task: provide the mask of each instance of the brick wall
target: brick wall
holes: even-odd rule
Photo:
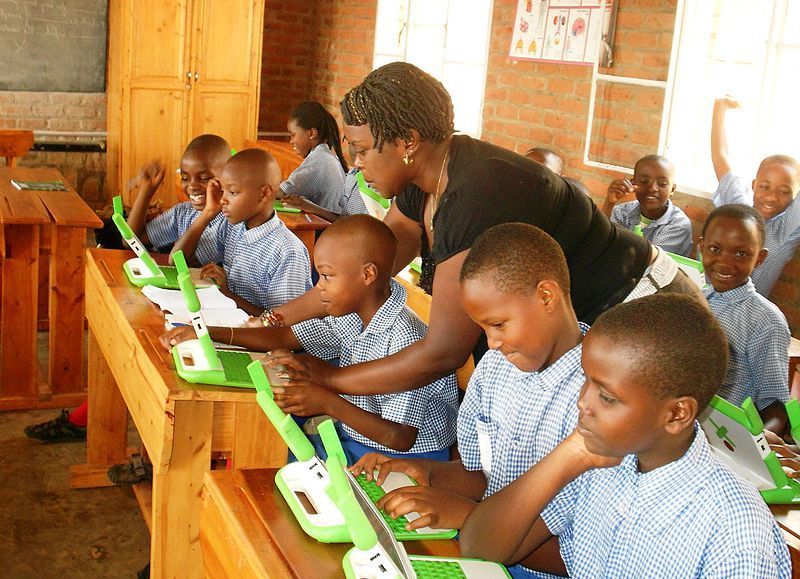
[[[31,130],[97,132],[105,131],[106,101],[104,93],[21,92],[14,91],[0,91],[0,128]],[[92,207],[99,208],[106,203],[105,180],[105,153],[59,152],[33,151],[19,161],[21,166],[49,166],[57,168],[65,178]],[[52,140],[64,140],[53,136]]]

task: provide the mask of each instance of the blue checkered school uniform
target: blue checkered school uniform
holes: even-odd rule
[[[338,317],[329,316],[321,320],[310,320],[292,326],[293,333],[307,352],[320,358],[328,360],[339,358],[341,367],[376,360],[398,352],[425,336],[427,328],[405,305],[406,294],[403,287],[391,279],[391,295],[377,311],[365,329],[356,313]],[[457,388],[455,376],[451,374],[428,385],[408,392],[364,396],[342,395],[346,400],[362,409],[394,422],[405,424],[418,429],[416,442],[407,453],[413,454],[447,449],[456,440],[455,424],[457,409]],[[354,440],[377,451],[398,454],[398,451],[387,448],[361,435],[343,423],[343,429]]]
[[[231,224],[225,219],[216,230],[215,252],[212,261],[217,262],[222,261],[230,291],[257,306],[265,309],[279,306],[301,295],[311,288],[309,255],[304,245],[284,224],[274,213],[266,223],[248,230],[245,223]]]
[[[368,211],[359,189],[356,177],[358,169],[354,167],[346,174],[344,181],[343,192],[338,202],[338,208],[337,213],[342,217],[350,215],[363,214],[368,214]]]
[[[661,247],[666,251],[684,256],[689,257],[693,245],[691,222],[683,211],[668,200],[666,212],[659,218],[646,225],[642,225],[642,235],[653,244]],[[639,201],[635,200],[615,206],[612,212],[611,221],[632,231],[636,226],[641,224],[641,213]]]
[[[800,203],[796,198],[784,212],[766,221],[766,231],[765,246],[768,250],[768,254],[764,262],[753,270],[752,279],[757,292],[763,296],[768,297],[775,283],[780,276],[786,263],[791,260],[800,241]],[[715,206],[739,203],[753,206],[753,190],[738,177],[729,172],[721,178],[718,187],[713,196],[713,202]]]
[[[725,381],[718,394],[734,404],[741,405],[746,397],[751,397],[759,411],[776,401],[786,402],[789,398],[788,377],[788,349],[790,341],[790,332],[785,317],[778,307],[756,292],[753,282],[749,280],[745,285],[725,292],[716,292],[711,286],[704,291],[711,310],[727,335],[729,344],[729,363]]]
[[[483,470],[487,480],[485,498],[510,484],[555,448],[576,427],[578,414],[577,401],[584,379],[581,363],[581,345],[579,344],[541,372],[523,372],[513,365],[497,350],[489,350],[477,365],[472,375],[458,415],[458,447],[464,467],[469,471]],[[585,334],[589,326],[579,323],[581,332]]]
[[[320,144],[313,148],[300,165],[291,174],[288,179],[280,184],[280,188],[285,194],[302,195],[321,207],[333,212],[339,212],[339,200],[343,191],[345,173],[337,156],[326,144]]]
[[[570,577],[675,578],[679,577],[744,579],[765,578],[787,578],[791,576],[791,564],[786,544],[771,513],[755,488],[735,475],[714,456],[699,424],[695,423],[695,440],[682,458],[647,473],[638,472],[637,456],[628,454],[618,467],[588,471],[562,490],[543,511],[542,518],[551,532],[559,537],[560,550]]]
[[[159,249],[165,249],[171,247],[186,231],[201,213],[194,209],[191,203],[187,201],[173,206],[147,223],[146,228],[147,236],[152,246]],[[214,262],[216,239],[216,228],[226,219],[220,214],[213,219],[202,233],[195,250],[195,257],[201,265]]]

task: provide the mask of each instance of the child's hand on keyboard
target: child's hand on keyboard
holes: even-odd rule
[[[161,344],[166,350],[170,351],[175,344],[189,340],[198,338],[192,326],[179,326],[165,332],[165,333],[160,336],[159,340]]]
[[[477,503],[472,500],[442,489],[425,486],[401,487],[388,493],[377,502],[376,506],[383,510],[393,518],[415,513],[419,514],[419,518],[412,520],[407,526],[407,531],[426,527],[445,529],[453,528],[458,529],[462,527],[466,519]]]
[[[286,414],[292,414],[303,417],[330,414],[330,404],[333,398],[339,399],[338,395],[318,385],[304,381],[291,380],[291,382],[272,386],[272,390],[275,402]]]
[[[327,362],[316,357],[306,354],[294,354],[290,350],[281,349],[272,351],[268,359],[267,364],[274,367],[280,365],[284,366],[286,372],[292,382],[306,382],[315,384],[321,386],[327,386],[328,382],[327,379],[337,368]]]
[[[400,472],[407,475],[416,481],[418,485],[426,486],[430,486],[430,472],[419,462],[412,459],[394,459],[382,454],[376,453],[367,453],[358,460],[350,469],[354,476],[365,474],[367,480],[374,480],[379,485],[383,484],[387,477],[392,472]]]

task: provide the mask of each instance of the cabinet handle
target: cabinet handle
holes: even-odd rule
[[[199,76],[198,72],[195,72],[194,75],[194,79],[195,81],[199,80]]]
[[[192,75],[191,71],[187,71],[186,74],[187,79],[191,80]]]
[[[187,90],[191,90],[192,87],[190,83],[186,82],[188,83],[185,83],[185,87]]]

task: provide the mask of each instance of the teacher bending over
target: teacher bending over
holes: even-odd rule
[[[566,255],[572,282],[571,295],[578,318],[591,323],[601,312],[626,299],[662,290],[698,293],[670,258],[643,238],[613,225],[584,192],[544,167],[513,152],[464,135],[454,135],[452,98],[439,81],[411,64],[395,62],[374,70],[341,101],[345,137],[355,151],[354,163],[362,171],[368,183],[385,197],[396,199],[384,220],[399,241],[395,274],[420,254],[432,263],[432,304],[427,337],[395,354],[375,361],[338,368],[302,357],[288,361],[293,379],[306,379],[344,394],[370,394],[403,391],[424,385],[463,366],[481,336],[481,330],[461,308],[459,274],[463,262],[476,238],[491,226],[509,222],[522,222],[538,226],[557,240]],[[270,313],[265,319],[284,324],[326,315],[314,289]],[[257,338],[264,329],[236,329],[236,343],[253,349],[265,343]]]

